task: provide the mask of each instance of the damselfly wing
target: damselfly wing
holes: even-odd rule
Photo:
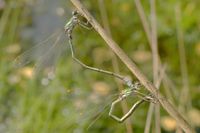
[[[47,38],[34,46],[23,53],[16,58],[14,62],[14,67],[17,68],[23,67],[31,63],[35,64],[34,65],[34,72],[36,75],[45,69],[51,69],[51,70],[55,69],[55,65],[61,55],[65,52],[66,52],[67,47],[67,43],[64,31],[59,30],[51,35]]]

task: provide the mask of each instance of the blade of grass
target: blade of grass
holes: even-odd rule
[[[140,70],[136,65],[124,52],[117,44],[105,31],[82,4],[79,0],[71,0],[71,1],[78,10],[90,23],[93,27],[105,41],[106,43],[115,53],[130,70],[146,88],[159,102],[162,106],[177,122],[185,132],[190,132],[190,133],[194,132],[193,128],[190,125],[182,116],[172,104],[168,102],[168,100],[162,95],[158,92],[156,88],[146,77]]]
[[[14,10],[13,8],[14,12],[12,14],[11,19],[11,23],[9,29],[10,27],[9,32],[9,39],[11,43],[13,42],[16,36],[16,32],[17,28],[18,25],[20,20],[22,19],[20,19],[21,11],[22,10],[23,10],[21,6],[19,5],[18,4],[15,8]]]
[[[11,9],[11,4],[10,3],[12,2],[9,2],[7,8],[5,8],[5,10],[3,12],[2,16],[0,20],[0,39],[2,39],[2,37],[5,31],[8,20],[11,13],[12,7]]]

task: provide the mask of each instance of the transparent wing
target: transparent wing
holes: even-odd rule
[[[60,31],[58,31],[49,36],[48,38],[31,48],[23,53],[15,59],[14,63],[14,67],[17,68],[22,67],[30,63],[34,63],[35,65],[34,69],[35,73],[36,74],[45,69],[46,68],[54,68],[55,64],[60,56],[66,49],[67,47],[65,43],[64,45],[65,36],[64,38],[64,33]]]
[[[87,129],[88,131],[95,123],[96,122],[97,122],[108,109],[109,109],[112,102],[116,97],[118,95],[111,95],[113,96],[108,96],[110,97],[106,98],[107,103],[106,101],[106,105],[105,103],[104,105],[100,107],[95,110],[95,115],[91,116],[93,117],[89,119],[92,119],[91,122],[89,122]],[[106,114],[107,116],[109,115],[107,114]]]
[[[112,100],[113,102],[115,98],[116,99],[119,94],[117,92],[116,94],[112,94],[110,95],[98,97],[98,101],[99,100],[101,101],[97,103],[92,103],[96,100],[87,100],[87,103],[85,111],[84,109],[83,109],[79,119],[79,122],[83,123],[87,123],[86,125],[86,129],[89,130],[90,130],[90,128],[94,126],[97,121],[101,119],[101,117],[105,115],[107,118],[108,116],[108,111],[110,108],[110,104],[111,106]]]
[[[50,46],[48,50],[44,52],[42,56],[40,57],[39,58],[36,64],[35,65],[35,73],[37,74],[46,68],[49,68],[53,70],[55,69],[54,67],[62,53],[66,50],[67,47],[65,43],[64,45],[64,35],[59,35],[59,36],[55,38],[55,40],[52,45],[53,46]]]
[[[55,39],[58,35],[58,32],[55,33],[51,35],[47,38],[41,42],[37,44],[33,47],[23,53],[16,58],[14,62],[14,66],[17,68],[22,67],[34,61],[35,61],[40,58],[41,55],[42,57],[42,54],[46,49],[47,48],[51,46],[52,45],[51,41],[52,42],[54,41],[54,37]]]

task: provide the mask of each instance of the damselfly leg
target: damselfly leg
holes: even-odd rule
[[[109,116],[115,120],[119,122],[123,122],[124,121],[132,115],[133,113],[139,106],[140,105],[144,102],[146,101],[147,102],[153,102],[155,101],[153,97],[149,95],[146,95],[142,93],[137,90],[132,88],[127,88],[129,89],[124,90],[115,101],[112,102],[111,107],[109,112]],[[114,109],[117,103],[121,102],[122,101],[128,97],[128,95],[129,97],[131,93],[132,93],[141,98],[141,99],[134,103],[133,105],[128,112],[121,117],[119,117],[113,114]]]
[[[116,104],[122,101],[122,99],[119,99],[115,100],[113,103],[112,101],[111,107],[109,112],[109,116],[115,120],[119,122],[123,122],[124,121],[129,117],[131,116],[133,112],[137,109],[138,106],[144,102],[144,100],[143,99],[136,102],[127,113],[122,116],[121,118],[113,114],[112,115],[115,106]]]

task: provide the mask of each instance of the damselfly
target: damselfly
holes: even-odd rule
[[[76,57],[73,45],[72,38],[73,40],[72,34],[75,27],[79,26],[89,30],[93,28],[92,27],[87,20],[86,22],[85,22],[81,20],[81,18],[85,18],[77,11],[73,11],[72,14],[72,18],[65,24],[64,29],[65,35],[67,36],[71,52],[71,55],[74,60],[84,68],[87,69],[101,73],[112,76],[119,79],[123,81],[123,82],[128,88],[121,92],[118,98],[118,99],[113,102],[112,102],[110,111],[109,112],[109,116],[116,120],[120,122],[122,122],[129,117],[138,106],[145,101],[147,101],[151,102],[154,100],[153,96],[149,95],[146,95],[140,92],[140,89],[139,89],[141,85],[140,83],[132,83],[132,81],[128,78],[124,76],[120,75],[116,73],[101,69],[89,66],[85,64],[77,58]],[[118,118],[118,117],[112,114],[114,108],[116,104],[131,95],[131,94],[135,94],[137,96],[141,98],[141,100],[137,101],[127,113],[122,118]],[[52,46],[46,51],[42,57],[39,57],[38,63],[36,63],[36,69],[40,69],[46,67],[44,66],[49,65],[47,60],[57,60],[57,59],[61,53],[61,51],[65,49],[65,47],[63,46],[61,46],[62,50],[60,50],[60,53],[55,56],[54,54],[56,54],[53,52],[57,52],[56,47],[58,46],[57,43],[60,38],[58,36],[57,39],[52,42],[54,42]],[[31,50],[28,51],[23,54],[19,57],[17,59],[18,65],[24,65],[30,62],[30,60],[26,57],[32,58],[30,53],[33,52],[34,49],[39,47],[41,45],[39,44]],[[51,54],[52,52],[54,56],[50,56],[49,51]],[[45,39],[44,43],[46,41]]]
[[[93,67],[88,66],[80,61],[80,60],[75,57],[74,52],[72,41],[72,34],[71,36],[74,27],[78,24],[84,27],[86,27],[87,24],[81,24],[76,16],[79,13],[77,12],[73,12],[73,16],[71,20],[66,24],[65,28],[65,32],[67,33],[71,50],[72,58],[83,67],[90,70],[95,71],[109,75],[113,76],[123,81],[128,87],[128,88],[121,92],[118,98],[118,99],[113,102],[112,102],[110,111],[109,112],[109,116],[116,120],[116,121],[121,122],[122,122],[130,116],[139,105],[145,101],[149,101],[152,102],[155,100],[151,95],[147,95],[147,96],[144,94],[139,92],[139,86],[141,86],[141,84],[140,83],[136,83],[134,84],[127,78],[118,74],[108,71],[100,69]],[[117,103],[123,100],[132,94],[135,94],[142,98],[140,99],[142,100],[137,101],[125,115],[120,118],[112,114],[114,108]]]

